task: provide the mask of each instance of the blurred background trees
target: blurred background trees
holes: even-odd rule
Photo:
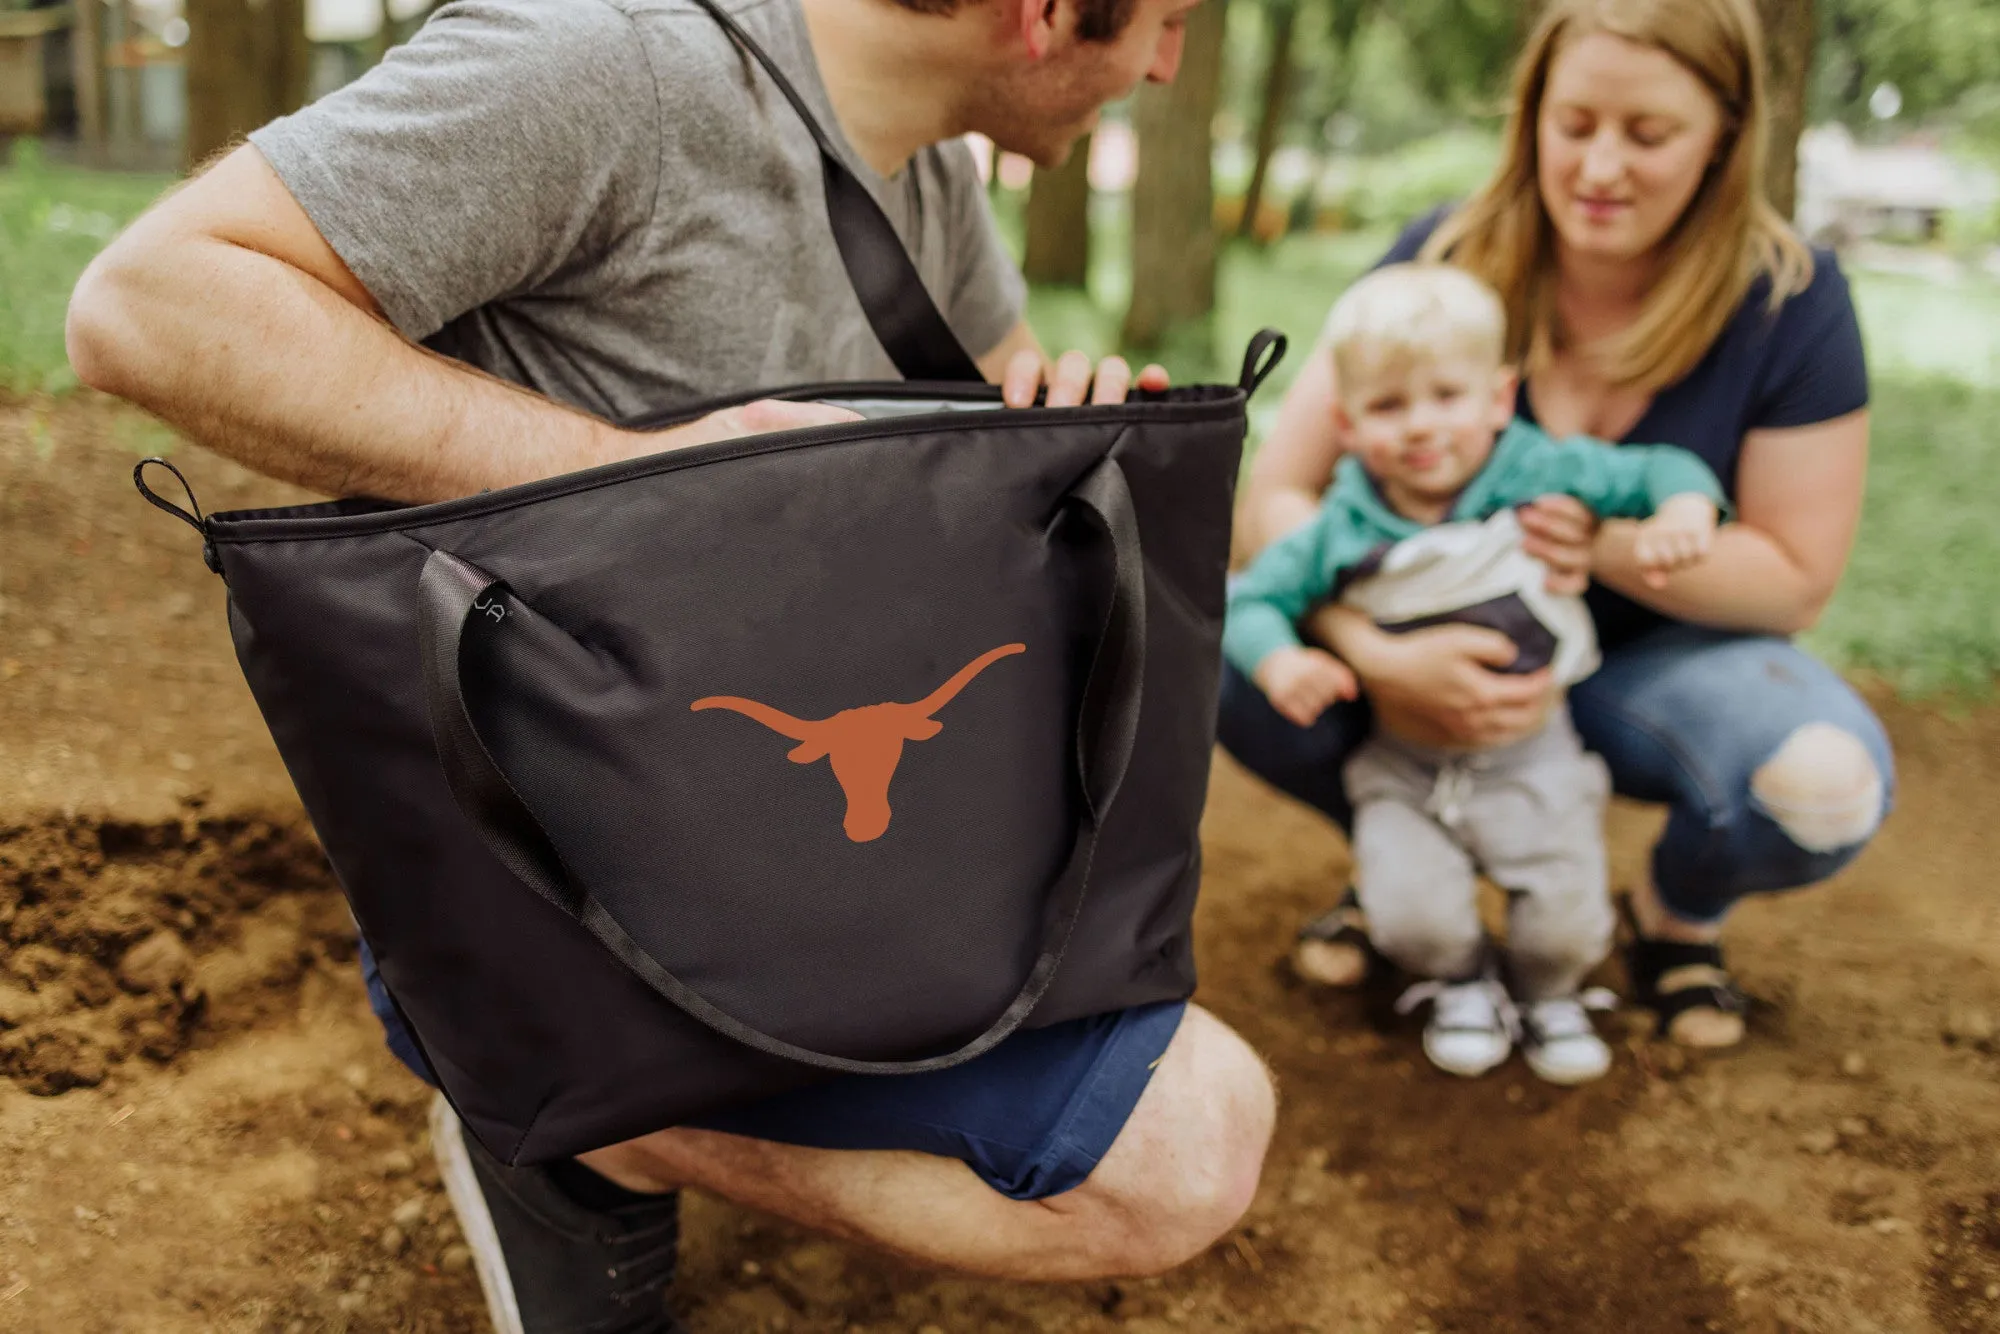
[[[184,0],[188,37],[184,45],[187,113],[183,159],[191,169],[254,129],[305,104],[310,90],[311,56],[307,34],[305,0]]]
[[[1210,0],[1193,14],[1181,76],[1170,88],[1144,87],[1059,169],[1032,173],[1024,162],[997,163],[992,198],[1050,317],[1065,334],[1164,358],[1183,375],[1217,365],[1216,317],[1236,254],[1265,255],[1287,238],[1352,236],[1395,225],[1475,187],[1493,164],[1510,66],[1545,0]],[[1774,126],[1769,194],[1812,237],[1839,242],[1881,235],[1963,246],[2000,241],[2000,0],[1756,0],[1768,28]],[[422,24],[435,0],[0,0],[0,134],[40,132],[58,155],[89,163],[187,169],[263,122],[357,76]]]

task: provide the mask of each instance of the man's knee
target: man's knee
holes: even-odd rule
[[[1241,1038],[1206,1011],[1191,1005],[1138,1107],[1092,1177],[1074,1193],[1079,1245],[1089,1251],[1092,1268],[1107,1277],[1160,1273],[1194,1258],[1225,1234],[1246,1212],[1254,1198],[1275,1120],[1276,1093],[1267,1067]]]
[[[1852,733],[1828,722],[1813,722],[1797,728],[1752,775],[1750,788],[1760,807],[1794,844],[1809,853],[1829,853],[1858,845],[1870,837],[1880,823],[1886,804],[1886,782],[1863,741]]]

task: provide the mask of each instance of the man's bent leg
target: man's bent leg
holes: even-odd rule
[[[910,1260],[990,1277],[1052,1281],[1160,1272],[1196,1256],[1242,1217],[1254,1194],[1275,1117],[1275,1093],[1268,1071],[1244,1041],[1206,1011],[1191,1004],[1129,1117],[1091,1173],[1076,1188],[1041,1199],[1012,1199],[992,1188],[961,1161],[907,1151],[812,1148],[708,1130],[678,1127],[584,1155],[581,1160],[627,1188],[656,1190],[688,1185],[835,1236],[872,1245]]]

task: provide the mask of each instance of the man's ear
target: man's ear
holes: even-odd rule
[[[1048,54],[1058,34],[1062,0],[1012,0],[1016,7],[1020,35],[1030,59],[1039,60]]]

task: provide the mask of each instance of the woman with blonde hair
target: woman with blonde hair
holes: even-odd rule
[[[1521,515],[1530,551],[1549,564],[1551,588],[1573,591],[1587,581],[1605,665],[1571,690],[1568,703],[1583,741],[1607,760],[1618,792],[1669,806],[1667,827],[1632,894],[1627,962],[1636,999],[1656,1010],[1663,1031],[1688,1045],[1725,1046],[1741,1040],[1743,999],[1723,965],[1719,924],[1743,896],[1816,884],[1849,863],[1877,828],[1894,785],[1889,746],[1878,719],[1837,674],[1789,642],[1824,609],[1844,569],[1859,518],[1868,442],[1867,382],[1858,327],[1846,284],[1831,254],[1807,249],[1762,194],[1768,120],[1762,34],[1752,0],[1552,0],[1518,62],[1501,165],[1472,199],[1411,225],[1384,260],[1441,259],[1471,270],[1501,294],[1522,379],[1516,410],[1553,434],[1676,444],[1700,454],[1724,482],[1738,519],[1718,532],[1709,558],[1654,586],[1638,575],[1630,521],[1597,523],[1573,502],[1544,499]],[[1348,662],[1368,695],[1430,719],[1441,746],[1487,747],[1530,733],[1559,698],[1546,672],[1508,673],[1516,649],[1502,634],[1459,623],[1392,635],[1337,607],[1316,614],[1309,630]],[[1332,358],[1318,354],[1291,389],[1247,479],[1238,526],[1254,551],[1311,517],[1340,455]],[[1367,732],[1366,701],[1330,709],[1309,729],[1284,721],[1256,688],[1226,667],[1220,732],[1225,746],[1252,770],[1346,825],[1341,762]],[[1365,928],[1351,897],[1302,929],[1296,964],[1307,977],[1336,985],[1360,980]]]

